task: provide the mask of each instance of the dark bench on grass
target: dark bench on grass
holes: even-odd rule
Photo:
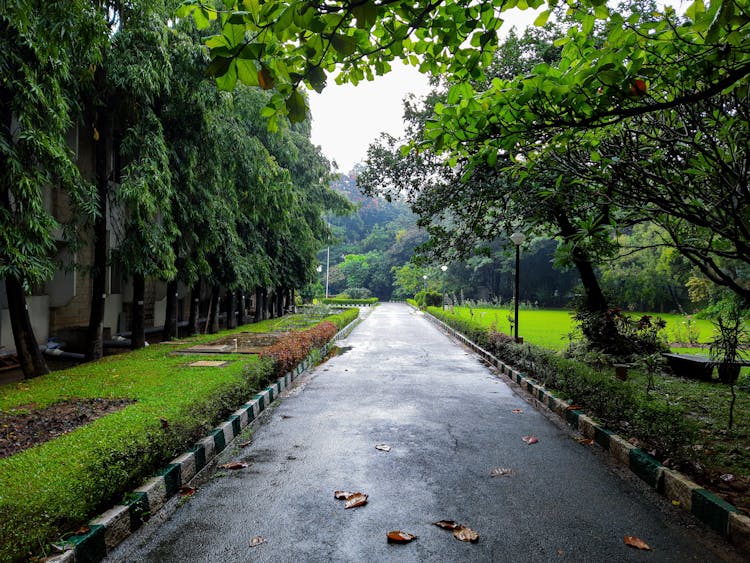
[[[662,355],[667,359],[667,363],[674,373],[678,376],[702,380],[707,381],[711,381],[714,367],[723,363],[704,356],[687,354],[663,353]],[[750,365],[750,362],[744,361],[732,362],[726,364],[738,371],[740,367]]]

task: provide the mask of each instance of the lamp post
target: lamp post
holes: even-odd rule
[[[423,275],[423,289],[426,294],[427,291],[427,275]]]
[[[442,270],[442,308],[444,311],[445,305],[445,282],[446,272],[448,268],[448,266],[447,265],[443,265],[439,268]]]
[[[520,245],[524,242],[526,238],[524,234],[520,232],[515,232],[509,236],[516,248],[515,277],[514,300],[515,307],[514,326],[514,334],[515,342],[519,342],[518,330],[519,308],[520,266]]]
[[[327,247],[326,268],[326,273],[325,294],[325,298],[328,299],[329,295],[329,286],[330,252],[330,246]]]

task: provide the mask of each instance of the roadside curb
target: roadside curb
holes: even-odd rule
[[[280,394],[319,360],[325,357],[336,342],[347,337],[367,316],[360,314],[322,347],[312,352],[292,370],[255,395],[186,452],[174,459],[139,487],[125,495],[126,500],[89,521],[85,533],[75,534],[57,544],[66,551],[47,558],[47,563],[95,563],[102,560],[117,546],[143,525],[202,470],[206,467],[240,435],[242,431],[276,400]]]
[[[541,404],[558,415],[587,439],[591,439],[608,452],[619,462],[674,504],[689,512],[740,549],[750,553],[750,518],[741,513],[738,508],[716,496],[677,471],[665,467],[659,461],[610,430],[598,424],[582,411],[571,407],[575,406],[557,397],[542,385],[499,359],[433,315],[423,311],[425,318],[462,343],[495,367],[504,375],[533,397]]]

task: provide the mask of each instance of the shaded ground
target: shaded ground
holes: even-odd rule
[[[7,412],[0,412],[0,458],[8,457],[38,444],[45,442],[89,423],[107,414],[115,412],[136,401],[128,399],[76,399],[60,402],[39,410],[35,405],[25,405]]]

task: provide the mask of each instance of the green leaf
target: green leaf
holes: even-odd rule
[[[352,11],[357,21],[356,24],[359,29],[369,29],[376,23],[378,14],[377,6],[371,0],[364,3],[353,7]]]
[[[206,70],[207,74],[214,77],[218,77],[222,76],[226,74],[233,59],[225,57],[215,57],[209,64]]]
[[[237,59],[236,62],[238,78],[243,84],[250,86],[259,86],[258,73],[258,69],[254,60],[242,59]]]
[[[326,85],[327,77],[324,70],[317,66],[312,66],[307,69],[306,73],[306,77],[310,84],[313,88],[318,93],[322,92]]]
[[[295,89],[286,100],[286,104],[289,120],[293,123],[303,122],[306,117],[308,110],[305,98],[299,91]]]
[[[534,21],[534,25],[540,27],[544,26],[547,22],[551,14],[551,10],[545,10],[540,12]]]
[[[216,82],[219,89],[226,91],[231,91],[235,88],[237,80],[237,67],[236,62],[232,59],[230,59],[230,63],[225,73],[216,76]]]
[[[340,54],[345,57],[354,53],[357,45],[356,41],[353,37],[339,34],[335,34],[330,38],[330,42],[334,49]]]

